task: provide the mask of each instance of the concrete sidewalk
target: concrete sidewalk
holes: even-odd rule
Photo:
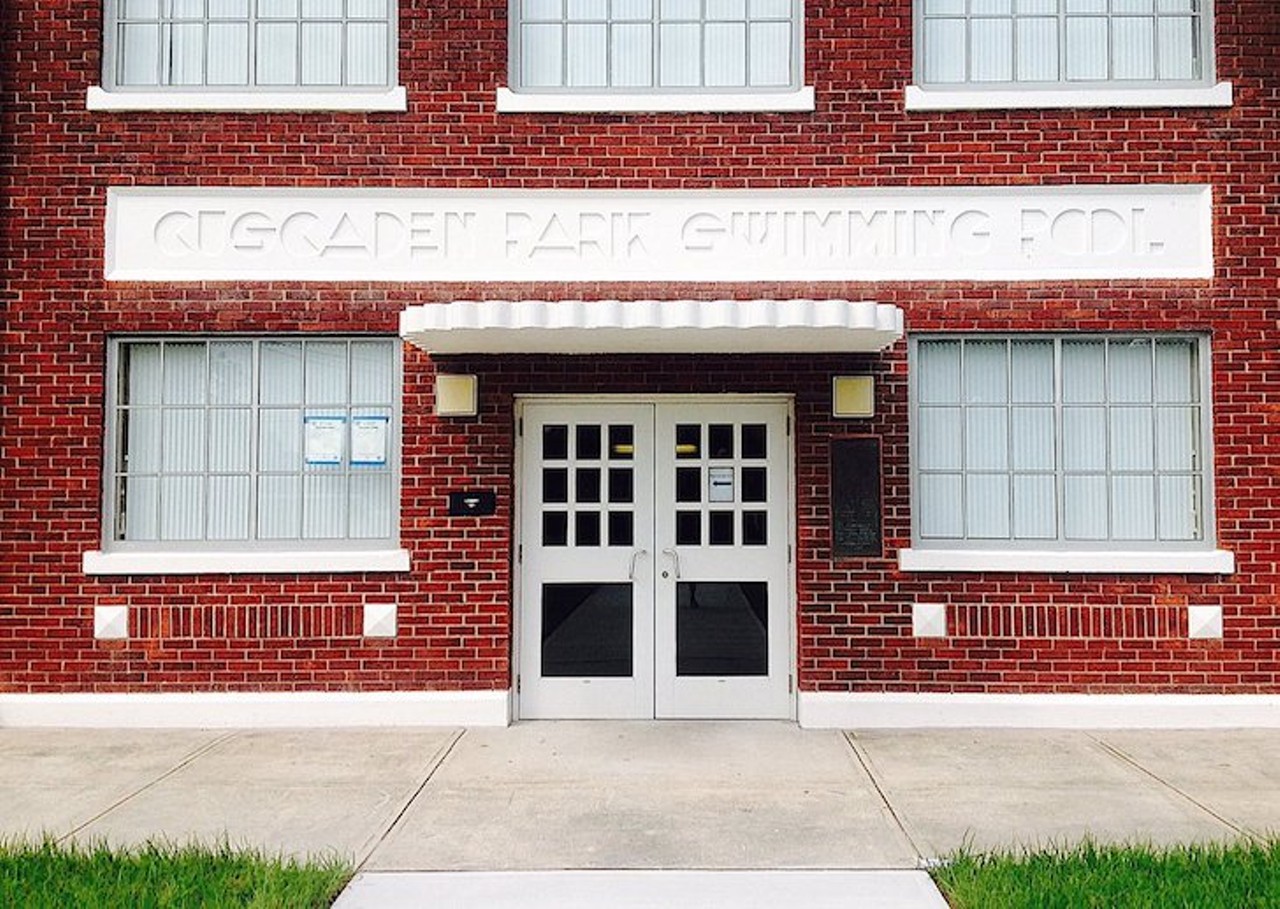
[[[559,906],[591,905],[593,887],[612,887],[616,905],[676,905],[669,902],[622,902],[628,883],[651,895],[668,886],[707,886],[730,902],[769,890],[758,871],[796,873],[775,883],[815,887],[808,905],[822,906],[822,888],[848,895],[852,881],[918,888],[923,864],[966,843],[980,848],[1071,841],[1083,837],[1163,843],[1227,839],[1280,831],[1280,730],[1107,732],[982,730],[838,732],[806,730],[784,723],[592,723],[523,723],[507,729],[377,729],[216,732],[0,729],[0,835],[137,843],[151,838],[217,840],[293,855],[337,853],[357,863],[362,873],[339,906],[391,905],[410,879],[434,888],[434,906],[497,906],[503,885],[531,907],[530,879]],[[876,898],[846,905],[942,906],[905,897]],[[834,876],[870,870],[900,875]],[[595,871],[594,875],[556,875],[564,871]],[[708,895],[698,906],[721,906]]]

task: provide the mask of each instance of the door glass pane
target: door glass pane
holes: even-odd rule
[[[701,545],[701,513],[697,511],[679,511],[676,515],[676,541],[678,545]]]
[[[761,676],[767,674],[768,652],[768,595],[766,582],[681,582],[676,587],[676,671],[678,676]]]
[[[676,426],[676,457],[680,459],[699,458],[701,450],[701,426],[697,424],[681,424]]]
[[[608,497],[611,504],[628,504],[634,502],[634,482],[633,473],[630,468],[611,468],[608,475],[609,490]]]
[[[763,424],[743,424],[742,429],[742,459],[763,459],[767,457],[767,427]]]
[[[543,491],[542,502],[547,503],[566,503],[568,499],[568,470],[564,468],[543,468]]]
[[[601,427],[597,425],[578,425],[576,429],[576,457],[580,460],[599,460],[601,456]]]
[[[581,547],[588,547],[599,546],[601,542],[601,535],[600,516],[599,512],[588,511],[586,512],[580,511],[575,514],[575,545]]]
[[[711,512],[709,518],[709,545],[733,546],[734,542],[734,513],[731,511]]]
[[[730,424],[713,424],[708,427],[708,439],[709,457],[714,458],[721,458],[726,459],[734,457],[734,426]]]
[[[601,470],[597,468],[578,468],[575,472],[575,482],[576,502],[581,503],[599,503],[601,499]]]
[[[566,460],[568,456],[568,427],[564,425],[545,425],[543,429],[543,443],[542,456],[544,460]]]
[[[630,512],[611,512],[608,516],[608,546],[631,546],[634,542],[634,515]]]
[[[768,544],[767,533],[767,512],[759,511],[744,511],[742,515],[742,539],[743,545],[752,546],[763,546]]]
[[[677,468],[676,473],[676,502],[690,502],[695,503],[701,501],[701,468],[694,467],[692,468]]]
[[[615,460],[631,460],[634,455],[634,427],[630,425],[611,425],[608,430],[609,434],[609,458]]]
[[[767,468],[761,467],[743,467],[741,471],[742,483],[741,498],[742,502],[767,502]]]
[[[568,542],[568,514],[564,512],[544,512],[542,516],[542,546],[566,546]]]
[[[632,587],[629,583],[560,583],[542,585],[542,607],[541,674],[545,677],[628,677],[633,674]]]

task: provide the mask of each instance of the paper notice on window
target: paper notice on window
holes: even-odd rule
[[[305,431],[305,459],[308,466],[333,466],[342,464],[345,417],[317,416],[304,417]]]
[[[388,458],[389,418],[384,416],[353,417],[351,428],[351,465],[356,466],[386,466]]]
[[[708,501],[715,503],[727,503],[735,501],[734,468],[730,467],[711,467],[708,472]]]

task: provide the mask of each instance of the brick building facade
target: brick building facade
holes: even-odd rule
[[[545,3],[512,0],[148,3],[10,1],[0,9],[0,126],[3,455],[0,491],[0,722],[293,720],[506,722],[512,716],[782,716],[810,723],[981,721],[1084,704],[1141,722],[1272,716],[1280,688],[1280,265],[1280,11],[1272,1],[988,4],[945,0]]]

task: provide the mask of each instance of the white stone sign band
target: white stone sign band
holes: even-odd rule
[[[1213,271],[1211,187],[1161,185],[742,191],[439,191],[388,189],[322,190],[211,188],[115,188],[108,191],[105,261],[108,280],[605,281],[787,281],[1026,280],[1132,278],[1211,278]]]

